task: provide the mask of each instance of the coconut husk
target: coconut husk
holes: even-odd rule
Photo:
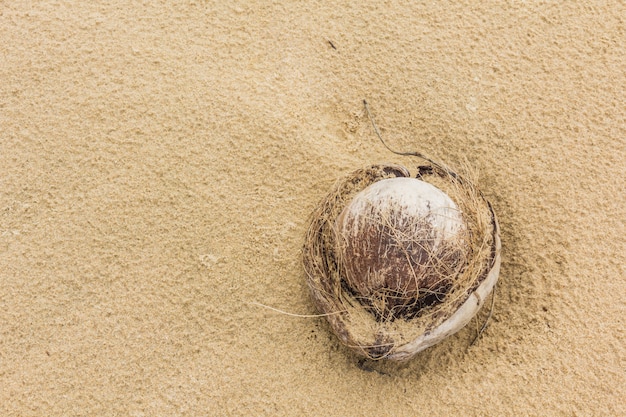
[[[374,165],[355,171],[338,181],[318,205],[312,214],[303,249],[303,262],[310,293],[317,308],[326,318],[341,342],[359,354],[371,359],[405,360],[462,328],[476,313],[495,284],[499,272],[500,244],[498,225],[492,207],[471,181],[438,164],[430,163],[419,167],[414,177],[431,184],[443,191],[454,201],[461,213],[466,228],[459,236],[458,247],[430,255],[449,265],[443,269],[433,268],[429,273],[442,275],[428,278],[432,281],[423,292],[408,287],[392,288],[388,294],[379,292],[365,297],[363,291],[354,291],[354,284],[347,279],[341,237],[337,235],[336,222],[344,209],[357,194],[375,182],[385,179],[412,176],[407,169],[399,165],[388,164]]]

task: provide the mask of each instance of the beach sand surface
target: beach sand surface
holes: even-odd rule
[[[132,415],[411,416],[626,415],[626,15],[625,2],[457,1],[425,2],[395,0],[346,4],[334,1],[262,1],[78,2],[2,2],[0,8],[0,413],[4,416]],[[384,137],[393,149],[421,152],[456,169],[470,167],[498,215],[502,232],[502,267],[492,315],[484,334],[471,344],[487,315],[486,308],[463,330],[405,363],[362,362],[338,342],[324,318],[301,318],[278,313],[257,303],[295,314],[315,314],[302,267],[301,250],[310,212],[338,178],[368,164],[394,162],[415,169],[420,160],[391,154],[378,140],[362,106],[366,98]]]

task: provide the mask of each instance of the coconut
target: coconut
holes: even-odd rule
[[[497,220],[490,204],[470,181],[436,163],[419,166],[413,178],[407,169],[398,165],[375,165],[355,171],[339,181],[313,212],[304,245],[303,260],[310,292],[318,309],[328,320],[332,329],[342,342],[363,356],[373,359],[405,360],[461,329],[476,314],[497,281],[500,262],[500,242]]]

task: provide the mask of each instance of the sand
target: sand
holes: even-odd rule
[[[188,1],[136,4],[114,0],[97,4],[48,1],[2,3],[0,11],[0,411],[3,416],[141,415],[426,415],[600,415],[626,415],[626,242],[626,5],[622,2],[366,2],[347,6],[335,1],[295,2],[216,2]],[[485,310],[461,332],[401,365],[386,362],[362,363],[338,342],[324,318],[293,318],[252,303],[261,303],[293,313],[315,314],[301,266],[301,248],[310,212],[338,177],[372,163],[393,162],[415,167],[419,160],[393,155],[378,142],[361,104],[366,98],[386,140],[397,150],[418,150],[453,167],[470,165],[501,220],[503,260],[492,319],[477,343],[470,344],[486,315]]]

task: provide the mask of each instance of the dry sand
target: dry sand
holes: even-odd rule
[[[346,6],[336,1],[294,2],[175,2],[136,4],[114,0],[92,5],[87,2],[3,2],[0,6],[0,412],[4,416],[109,415],[444,415],[625,415],[626,381],[626,225],[626,5],[622,2],[445,2],[385,1]],[[400,150],[419,150],[454,167],[467,163],[480,172],[479,183],[499,214],[504,249],[502,270],[492,321],[476,345],[468,346],[487,311],[461,332],[403,365],[380,362],[363,365],[337,341],[323,318],[294,318],[250,303],[259,302],[294,313],[315,314],[305,283],[300,251],[309,213],[338,176],[373,162],[397,162],[413,167],[420,161],[391,155],[376,139],[361,105],[366,97],[387,141]]]

